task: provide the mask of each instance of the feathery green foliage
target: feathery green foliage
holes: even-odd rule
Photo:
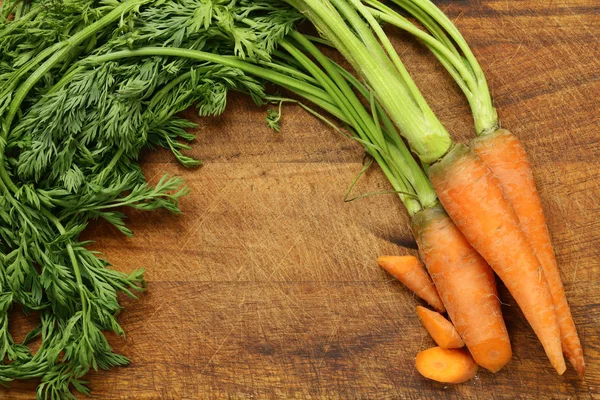
[[[189,168],[201,163],[183,153],[194,138],[187,130],[196,125],[176,115],[194,104],[200,116],[218,115],[224,111],[229,90],[238,90],[250,94],[259,104],[264,101],[263,83],[236,68],[179,58],[155,57],[108,62],[94,67],[81,63],[85,57],[150,45],[172,46],[267,62],[278,40],[302,17],[262,2],[221,0],[157,0],[43,0],[38,1],[4,0],[0,16],[0,358],[0,382],[39,377],[38,399],[74,399],[71,389],[88,394],[84,376],[90,371],[128,364],[128,359],[113,352],[103,332],[124,333],[116,318],[121,308],[118,299],[120,292],[132,297],[145,288],[142,269],[126,275],[114,269],[78,237],[91,220],[103,218],[125,235],[133,235],[124,222],[123,207],[149,211],[161,208],[178,213],[178,200],[188,192],[180,179],[165,176],[154,185],[148,184],[137,160],[142,150],[159,147],[170,149],[179,162]],[[39,311],[40,322],[23,343],[16,343],[8,331],[9,311],[16,306],[27,312]],[[32,354],[27,344],[41,338],[41,348]]]
[[[188,192],[180,179],[165,176],[154,185],[148,184],[137,160],[144,149],[167,148],[184,167],[195,167],[201,162],[184,154],[194,136],[187,131],[195,125],[177,114],[194,105],[199,116],[219,115],[226,109],[227,94],[232,90],[247,93],[258,104],[279,101],[279,110],[268,113],[267,124],[278,131],[283,99],[265,94],[265,80],[289,90],[344,122],[357,140],[380,166],[411,214],[438,201],[421,167],[412,157],[394,125],[403,126],[383,112],[393,96],[378,99],[354,77],[323,55],[308,39],[294,30],[304,16],[288,2],[308,12],[320,28],[329,29],[327,24],[318,24],[322,15],[336,17],[332,33],[347,34],[347,47],[360,49],[358,61],[372,59],[365,46],[376,39],[351,5],[357,1],[332,0],[345,17],[340,17],[334,7],[324,9],[317,1],[233,0],[7,0],[0,10],[0,357],[0,383],[38,377],[38,399],[75,399],[70,389],[89,394],[84,376],[90,371],[128,364],[127,358],[112,351],[103,332],[125,335],[116,318],[121,308],[117,297],[122,293],[132,297],[146,288],[142,269],[126,275],[113,269],[78,237],[91,220],[103,218],[126,236],[132,235],[124,220],[123,207],[149,211],[162,208],[178,214],[178,200]],[[385,76],[402,85],[404,104],[412,110],[400,112],[416,135],[432,115],[399,61],[381,62]],[[13,307],[39,312],[40,322],[23,343],[16,343],[8,331],[9,310]],[[27,344],[41,338],[41,348],[32,354]],[[382,49],[375,53],[375,64],[387,56]],[[330,124],[326,117],[302,104],[305,109]],[[343,25],[346,19],[355,22],[351,29]],[[393,87],[378,80],[379,87]]]

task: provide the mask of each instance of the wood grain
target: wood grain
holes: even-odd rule
[[[446,386],[425,380],[413,370],[415,354],[433,343],[419,323],[414,310],[416,299],[375,265],[378,254],[416,254],[401,204],[394,196],[373,196],[349,203],[342,202],[346,188],[360,168],[361,148],[296,108],[287,106],[280,135],[271,131],[264,125],[264,110],[256,109],[242,96],[232,96],[227,112],[220,118],[202,119],[192,154],[206,161],[202,168],[184,171],[166,151],[145,155],[144,170],[153,181],[165,173],[183,175],[193,192],[180,203],[185,214],[127,212],[135,237],[127,240],[106,224],[96,224],[85,233],[117,268],[124,271],[145,266],[150,290],[137,301],[126,300],[121,319],[127,339],[112,338],[115,348],[133,359],[131,366],[90,375],[93,399],[113,399],[600,399],[600,217],[600,130],[600,5],[596,0],[438,1],[470,42],[486,72],[503,125],[520,136],[530,156],[547,215],[569,299],[583,344],[588,367],[587,381],[580,382],[571,368],[562,378],[555,375],[533,333],[502,286],[501,295],[515,358],[497,375],[482,371],[476,380],[459,386]],[[458,141],[467,141],[474,134],[468,107],[444,72],[420,46],[392,30],[399,51],[437,114]],[[356,193],[388,189],[385,178],[374,168],[357,184]],[[12,389],[0,389],[0,398],[33,399],[35,382],[14,384]],[[21,331],[28,321],[23,317],[14,321],[14,332]]]

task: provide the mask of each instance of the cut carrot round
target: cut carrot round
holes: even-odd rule
[[[416,358],[416,367],[420,374],[429,379],[444,383],[462,383],[474,378],[478,370],[478,366],[468,352],[463,349],[443,349],[439,347],[433,347],[419,353]]]
[[[417,313],[424,327],[439,347],[446,349],[459,348],[463,347],[465,344],[450,321],[449,321],[439,313],[417,305]]]
[[[444,312],[444,306],[431,279],[428,275],[425,269],[419,260],[413,256],[380,256],[378,260],[379,265],[383,268],[421,298],[437,310]]]

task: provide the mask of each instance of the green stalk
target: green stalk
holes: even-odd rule
[[[414,159],[412,155],[400,137],[388,116],[374,100],[371,95],[371,101],[373,112],[370,116],[354,93],[348,82],[366,99],[370,99],[370,92],[349,73],[322,54],[312,42],[297,32],[290,35],[295,39],[318,61],[341,92],[343,97],[349,101],[357,120],[364,121],[363,125],[366,125],[370,140],[379,142],[392,140],[390,144],[378,145],[387,150],[391,163],[391,168],[396,169],[398,174],[403,177],[411,187],[411,191],[416,195],[419,200],[420,205],[419,209],[433,206],[437,204],[437,197],[426,175]],[[388,139],[382,136],[384,132],[380,127],[378,118],[381,118],[386,129]],[[412,203],[406,206],[412,216],[414,208]],[[355,128],[359,132],[361,131]]]
[[[379,18],[383,21],[402,29],[413,35],[424,42],[424,43],[436,56],[455,80],[470,102],[474,99],[473,92],[478,91],[478,85],[471,71],[465,64],[461,58],[455,54],[441,42],[415,26],[415,25],[389,9],[385,12],[373,9],[367,9],[369,13]],[[386,34],[381,31],[384,36]]]
[[[74,66],[70,68],[54,86],[52,86],[48,92],[48,94],[50,94],[54,93],[60,89],[69,82],[79,73],[84,70],[84,67],[74,65]]]
[[[278,58],[286,61],[285,65],[289,67],[291,67],[301,69],[302,67],[295,59],[288,54],[280,50],[276,50],[271,54],[274,56]]]
[[[395,124],[409,143],[411,147],[423,162],[430,163],[442,157],[448,150],[452,143],[450,136],[435,116],[420,108],[411,95],[410,89],[398,77],[399,73],[393,73],[376,61],[378,57],[372,57],[373,50],[366,47],[363,43],[348,26],[346,22],[329,1],[317,0],[285,0],[306,15],[313,23],[332,43],[367,81],[372,88],[378,100],[386,110]],[[358,21],[353,21],[355,30],[359,25]],[[344,4],[339,0],[334,0],[338,4]]]
[[[281,87],[304,98],[305,99],[319,107],[331,115],[335,117],[339,120],[345,123],[349,123],[346,117],[336,105],[332,103],[325,101],[320,98],[307,93],[300,90],[295,89],[284,84],[280,84]],[[306,107],[300,103],[301,106],[306,109]]]
[[[94,183],[101,185],[104,181],[108,175],[116,165],[122,156],[124,152],[124,148],[122,147],[117,150],[117,151],[107,166],[97,175]]]
[[[350,23],[363,44],[371,53],[371,57],[375,57],[379,66],[385,68],[397,78],[407,85],[404,75],[397,73],[399,72],[386,53],[381,47],[379,42],[372,33],[369,27],[360,17],[353,8],[348,5],[345,0],[330,0],[332,3]],[[411,97],[413,94],[411,90]]]
[[[337,104],[343,104],[344,110],[350,115],[356,115],[356,121],[360,126],[361,130],[365,132],[373,132],[369,139],[380,148],[385,150],[386,143],[383,136],[376,133],[375,126],[369,123],[370,115],[365,111],[364,107],[354,95],[349,87],[338,72],[332,66],[329,61],[319,50],[300,34],[296,32],[290,35],[301,44],[324,68],[325,73],[319,68],[306,56],[301,52],[284,41],[279,44],[305,66],[310,63],[312,70],[309,70],[320,82],[323,87],[335,98]]]
[[[476,87],[472,89],[474,99],[469,101],[474,118],[477,135],[484,135],[496,131],[499,125],[497,112],[494,107],[484,72],[463,36],[449,18],[430,0],[393,0],[393,2],[415,17],[435,36],[449,36],[453,41],[442,40],[447,49],[456,54],[460,54],[452,42],[456,43],[464,58],[463,63],[467,65],[476,83]],[[446,55],[441,55],[434,53],[443,64],[450,61]],[[366,0],[370,3],[378,3],[378,0]]]
[[[405,184],[402,179],[397,179],[398,171],[393,171],[395,164],[387,163],[384,155],[388,153],[387,145],[377,124],[373,124],[369,115],[349,88],[344,81],[336,78],[341,78],[340,74],[327,75],[322,71],[307,57],[288,43],[282,40],[281,46],[287,50],[302,66],[308,70],[334,99],[344,116],[344,120],[351,126],[370,155],[374,158],[399,194],[410,215],[413,215],[421,209],[421,205],[411,196],[412,192],[410,187]],[[327,59],[315,48],[311,48],[309,52],[323,64],[327,65]],[[305,44],[310,42],[297,33],[294,38]],[[385,149],[380,146],[384,145]]]
[[[47,58],[53,54],[54,54],[64,47],[64,42],[59,42],[48,48],[39,53],[35,58],[29,61],[23,65],[16,71],[12,73],[10,77],[4,85],[3,91],[0,95],[0,97],[5,97],[9,94],[13,92],[23,76],[25,76],[31,69],[35,68]],[[3,124],[0,128],[0,135],[2,135],[4,131]]]
[[[425,12],[411,2],[411,0],[398,0],[397,4],[402,4],[402,8],[406,10],[414,17],[437,39],[454,52],[454,54],[460,57],[460,53],[456,49],[452,41],[441,27]],[[383,7],[391,11],[391,8],[384,5],[378,0],[364,0],[364,3],[376,8]]]
[[[394,145],[392,148],[400,152],[400,157],[396,160],[403,160],[407,165],[407,170],[411,172],[405,175],[414,189],[424,209],[429,208],[438,204],[437,196],[427,175],[416,161],[398,134],[390,118],[380,106],[376,104],[379,117],[385,129],[384,132],[389,132],[388,139],[392,141]],[[370,92],[351,74],[345,69],[339,65],[335,64],[337,68],[344,78],[365,98],[369,98]]]
[[[312,84],[318,84],[317,80],[313,77],[309,75],[303,73],[297,69],[294,68],[287,65],[283,65],[271,62],[262,62],[261,65],[288,75],[289,76],[305,81]]]
[[[348,5],[343,1],[333,0],[338,2],[349,10],[344,14],[352,17],[352,21],[357,21],[353,25],[359,24],[364,25],[364,29],[368,31],[370,27],[377,36],[379,43],[375,38],[371,32],[368,36],[373,38],[374,44],[366,46],[372,50],[373,46],[380,49],[380,42],[394,66],[400,74],[403,82],[407,88],[413,99],[424,113],[434,117],[432,111],[406,69],[399,57],[396,51],[381,27],[369,12],[360,0],[349,0],[356,9],[367,21],[369,26],[363,23],[359,15]],[[362,36],[367,35],[365,32]]]
[[[110,61],[114,61],[126,58],[158,56],[187,58],[205,62],[211,62],[240,69],[245,72],[270,81],[277,84],[285,84],[292,88],[301,90],[311,94],[324,100],[329,100],[329,96],[321,89],[307,83],[298,80],[277,72],[268,70],[241,60],[233,56],[225,56],[196,50],[192,50],[180,48],[156,47],[146,47],[139,49],[118,51],[104,55],[88,57],[84,62],[87,64],[98,64]]]
[[[356,135],[361,139],[361,143],[375,144],[376,148],[365,146],[367,150],[380,166],[392,184],[396,184],[396,188],[410,215],[413,215],[421,209],[421,205],[413,197],[411,188],[405,184],[403,179],[397,179],[398,175],[402,176],[401,172],[396,169],[398,163],[389,163],[389,150],[379,125],[373,122],[371,118],[345,81],[325,56],[305,38],[297,33],[291,35],[308,49],[309,53],[325,68],[326,74],[307,57],[284,41],[280,44],[313,75],[336,101],[349,121],[349,125],[353,128]],[[406,193],[411,194],[407,197]]]
[[[182,82],[189,80],[193,72],[189,71],[183,74],[172,80],[156,93],[152,98],[148,107],[148,109],[153,110],[156,106],[160,100],[161,100],[176,86]],[[203,67],[198,69],[195,71],[205,70],[209,70],[211,67]]]

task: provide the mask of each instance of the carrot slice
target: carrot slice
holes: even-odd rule
[[[429,170],[430,178],[442,204],[451,218],[471,244],[491,266],[506,286],[518,304],[542,344],[551,363],[559,374],[563,374],[566,368],[562,352],[561,339],[557,316],[550,291],[539,261],[521,228],[513,208],[505,198],[499,183],[485,163],[465,145],[457,145],[439,162],[431,166]]]
[[[551,292],[558,319],[563,352],[575,368],[579,375],[583,377],[585,370],[585,363],[582,348],[565,293],[558,265],[556,260],[541,201],[536,187],[531,168],[524,149],[516,136],[503,128],[493,133],[482,136],[472,141],[472,147],[475,152],[486,164],[499,182],[506,197],[513,207],[518,218],[520,226],[534,250],[537,257],[540,262]]]
[[[444,383],[463,383],[473,378],[477,374],[478,366],[468,352],[462,349],[443,349],[439,347],[433,347],[419,353],[416,358],[416,367],[420,374],[429,379]]]
[[[382,256],[377,259],[380,266],[411,290],[437,310],[444,313],[444,306],[436,290],[434,285],[420,261],[415,256]]]
[[[463,341],[450,321],[443,317],[440,313],[433,311],[421,306],[417,306],[417,313],[424,327],[436,343],[443,349],[460,348],[465,345]]]
[[[502,314],[497,292],[494,273],[490,267],[469,243],[446,213],[443,208],[438,206],[422,210],[413,217],[412,228],[419,247],[420,253],[447,310],[449,317],[458,333],[465,343],[477,364],[492,372],[496,372],[509,362],[512,356],[511,344]]]

